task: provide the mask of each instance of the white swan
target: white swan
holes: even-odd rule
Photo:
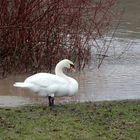
[[[13,86],[17,87],[30,89],[32,91],[37,94],[41,96],[45,96],[48,97],[49,101],[49,106],[53,106],[54,104],[54,97],[57,96],[71,96],[76,94],[78,90],[78,82],[74,79],[68,76],[63,73],[63,68],[74,69],[74,65],[73,62],[67,59],[64,59],[57,64],[55,68],[55,74],[45,73],[38,73],[31,76],[24,80],[26,81],[22,82],[16,82]]]

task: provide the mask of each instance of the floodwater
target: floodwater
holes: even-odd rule
[[[118,8],[124,8],[125,12],[122,18],[119,28],[116,33],[116,37],[115,38],[110,45],[111,46],[107,54],[108,55],[99,70],[95,64],[91,63],[88,68],[85,68],[83,72],[73,74],[72,77],[78,80],[79,84],[79,91],[77,95],[73,97],[68,97],[56,98],[56,103],[75,102],[93,101],[112,100],[138,99],[140,99],[140,18],[139,13],[140,15],[140,11],[139,4],[140,6],[140,1],[135,1],[128,0],[124,1],[120,1]],[[11,76],[7,78],[0,81],[0,106],[15,106],[27,104],[40,103],[47,104],[47,98],[39,97],[27,90],[19,89],[13,87],[13,83],[16,81],[23,81],[28,75],[21,76]],[[108,42],[109,37],[105,38]],[[93,56],[95,56],[94,53],[93,51]],[[94,57],[91,59],[95,59]]]

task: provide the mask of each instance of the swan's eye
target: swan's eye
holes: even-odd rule
[[[70,64],[70,68],[74,68],[75,66],[72,64]]]

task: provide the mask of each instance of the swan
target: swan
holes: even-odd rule
[[[56,65],[55,70],[55,74],[47,73],[38,73],[31,76],[27,78],[26,78],[24,82],[15,82],[13,86],[15,87],[24,88],[28,89],[37,94],[41,96],[42,96],[48,97],[49,102],[49,106],[53,106],[54,104],[54,97],[57,96],[71,96],[75,95],[78,91],[78,82],[73,78],[68,76],[63,73],[63,69],[66,68],[70,69],[75,70],[74,67],[74,63],[71,61],[67,59],[63,59],[65,60],[62,60]]]

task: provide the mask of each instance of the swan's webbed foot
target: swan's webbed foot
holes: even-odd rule
[[[48,96],[49,102],[49,106],[54,106],[54,97]]]

